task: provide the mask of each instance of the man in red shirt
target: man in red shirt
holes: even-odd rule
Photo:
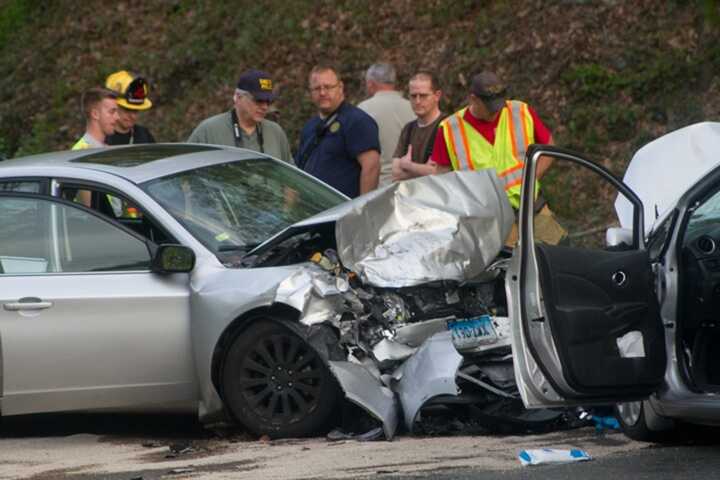
[[[493,72],[483,72],[473,77],[469,97],[469,105],[445,119],[438,129],[431,158],[438,173],[454,170],[477,170],[487,168],[494,168],[503,184],[510,203],[515,209],[519,208],[524,157],[528,146],[533,143],[553,144],[552,133],[540,119],[535,110],[523,102],[505,99],[506,87]],[[550,243],[558,243],[566,233],[555,220],[546,205],[536,212],[546,218],[540,219],[536,217],[536,223],[548,221],[548,228],[536,229],[536,237]],[[540,159],[537,169],[537,179],[542,178],[554,159],[546,156]],[[514,243],[516,238],[515,227],[507,243]],[[536,182],[536,191],[540,186]]]

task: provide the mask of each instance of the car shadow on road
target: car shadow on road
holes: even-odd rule
[[[82,434],[90,434],[123,438],[204,438],[213,436],[212,432],[203,428],[196,415],[190,414],[171,414],[67,413],[65,414],[41,414],[7,417],[0,419],[0,438],[45,437],[55,437]]]

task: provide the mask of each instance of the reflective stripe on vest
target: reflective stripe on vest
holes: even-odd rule
[[[449,148],[451,159],[456,161],[453,164],[454,170],[475,170],[474,166],[471,160],[468,142],[463,117],[466,109],[462,109],[449,117],[445,122],[450,130],[450,135],[445,135],[450,141]]]
[[[486,168],[495,168],[512,205],[517,208],[519,205],[520,187],[522,180],[525,153],[528,145],[534,142],[534,134],[533,121],[525,103],[518,101],[508,101],[500,113],[494,144],[490,144],[475,128],[463,119],[467,108],[460,110],[441,123],[448,151],[452,165],[454,170],[474,170]]]
[[[508,101],[506,104],[510,111],[509,122],[510,120],[509,131],[512,138],[513,155],[517,162],[517,165],[509,168],[498,174],[503,182],[506,190],[515,185],[519,185],[522,181],[525,156],[529,142],[525,118],[530,115],[527,109],[527,105],[518,101]]]

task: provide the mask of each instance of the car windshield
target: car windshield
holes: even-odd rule
[[[223,252],[247,251],[287,227],[347,200],[343,195],[338,193],[316,180],[283,163],[265,158],[258,158],[203,167],[152,180],[142,185],[145,191],[163,206],[201,242],[217,255],[223,261]]]

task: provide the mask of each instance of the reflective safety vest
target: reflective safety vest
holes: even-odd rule
[[[78,150],[92,148],[92,147],[84,138],[80,138],[72,147],[71,150]]]
[[[91,136],[87,132],[72,146],[71,150],[79,150],[91,148],[98,148],[108,146],[103,143],[98,141]]]
[[[463,119],[467,107],[451,115],[441,123],[448,153],[454,170],[474,170],[494,168],[503,185],[511,205],[515,208],[519,208],[522,179],[525,155],[528,145],[534,143],[534,122],[525,102],[509,100],[501,111],[495,134],[495,141],[493,145],[469,123]],[[539,181],[535,185],[536,195],[539,188]]]

